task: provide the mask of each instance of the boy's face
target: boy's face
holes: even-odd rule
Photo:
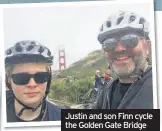
[[[38,83],[33,79],[35,78],[30,78],[27,84],[19,85],[21,84],[16,84],[13,79],[13,77],[9,77],[8,80],[9,84],[10,83],[13,90],[14,94],[18,100],[19,100],[25,104],[26,105],[33,107],[37,106],[43,98],[44,97],[47,85],[47,80],[45,80],[45,82]],[[12,72],[12,74],[16,74],[20,73],[20,74],[24,73],[29,74],[33,74],[40,73],[36,76],[41,79],[46,76],[44,75],[43,77],[41,73],[47,73],[47,65],[44,63],[25,63],[23,64],[16,64],[13,69]],[[22,77],[18,76],[20,82],[23,81],[26,76],[21,75],[23,76]]]

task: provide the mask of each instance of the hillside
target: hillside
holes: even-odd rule
[[[87,56],[78,61],[74,63],[67,69],[60,72],[58,71],[54,71],[53,74],[53,78],[51,84],[51,92],[50,90],[49,98],[55,102],[60,104],[61,105],[65,104],[68,105],[74,105],[84,103],[84,104],[87,103],[92,102],[94,99],[94,93],[93,88],[95,80],[95,71],[99,69],[101,72],[101,74],[104,74],[107,69],[107,66],[106,61],[101,50],[95,50],[87,55]],[[150,57],[149,62],[151,65],[151,59]],[[113,73],[112,72],[112,77],[114,77]]]
[[[60,73],[57,71],[54,72],[54,75],[57,74],[61,75],[63,77],[69,76],[78,77],[90,76],[94,74],[97,69],[98,71],[98,69],[105,72],[106,68],[107,70],[107,65],[104,57],[103,54],[102,50],[96,50],[92,52],[87,55],[87,56],[80,60],[76,62],[69,66],[69,68],[60,72]]]
[[[107,64],[103,54],[102,50],[96,50],[90,53],[85,57],[78,61],[77,61],[71,65],[67,69],[60,72],[58,71],[54,71],[53,74],[54,77],[57,76],[65,78],[65,77],[70,76],[74,77],[78,78],[77,77],[81,78],[82,77],[86,77],[94,75],[94,74],[96,70],[100,70],[102,74],[103,73],[107,70]],[[151,52],[150,55],[148,59],[149,65],[151,65],[152,61],[151,56]]]

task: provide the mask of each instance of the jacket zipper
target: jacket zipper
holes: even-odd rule
[[[107,109],[106,103],[108,103],[108,109],[110,109],[109,96],[109,87],[106,92],[106,98],[104,98],[103,104],[105,105],[102,105],[102,109]],[[112,85],[113,81],[112,84],[111,81],[110,79],[110,83],[107,83],[110,84],[111,82]],[[107,87],[108,87],[108,86],[107,85]]]
[[[109,88],[108,91],[106,95],[107,96],[108,104],[108,109],[110,109],[110,105],[109,96]]]

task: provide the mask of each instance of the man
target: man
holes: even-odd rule
[[[51,70],[51,66],[53,62],[53,57],[49,49],[35,41],[32,41],[29,40],[25,41],[20,41],[16,43],[13,47],[9,48],[6,52],[5,62],[6,74],[6,84],[9,90],[8,89],[6,93],[7,117],[7,122],[19,122],[40,121],[52,121],[61,120],[61,108],[58,106],[46,100],[46,98],[50,90],[51,77],[52,73]]]
[[[110,70],[107,70],[103,77],[104,77],[104,85],[105,85],[109,82],[111,78],[110,74]]]
[[[98,69],[95,74],[95,87],[98,88],[99,88],[102,83],[101,78],[100,71]]]
[[[117,79],[112,80],[107,84],[94,107],[92,108],[103,109],[153,109],[153,100],[152,77],[152,70],[151,66],[148,66],[147,58],[150,52],[150,41],[149,37],[148,24],[146,20],[142,17],[132,12],[118,12],[118,13],[111,15],[107,20],[101,27],[98,37],[98,39],[102,46],[107,62],[110,66],[112,71],[116,74]]]
[[[95,89],[97,92],[97,100],[101,92],[103,84],[101,78],[102,77],[99,70],[97,70],[95,76]]]

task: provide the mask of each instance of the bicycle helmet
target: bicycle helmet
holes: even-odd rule
[[[142,32],[140,33],[144,32],[147,37],[149,33],[148,25],[149,26],[148,22],[141,16],[135,13],[131,12],[120,11],[116,13],[109,16],[107,20],[104,22],[100,28],[100,30],[98,36],[98,40],[102,45],[104,40],[105,41],[108,38],[113,36],[114,34],[126,31],[135,31],[139,33]]]
[[[9,65],[14,65],[20,63],[37,62],[44,62],[50,64],[48,65],[52,65],[53,63],[53,56],[51,55],[51,51],[46,47],[42,45],[38,42],[33,40],[23,40],[25,41],[20,41],[18,42],[12,47],[6,50],[5,55],[5,66],[7,67]],[[38,109],[42,103],[43,101],[47,96],[49,92],[50,88],[52,74],[51,70],[51,66],[50,69],[50,77],[47,83],[47,87],[46,90],[45,95],[42,101],[36,108],[30,107],[26,105],[16,98],[16,97],[14,94],[15,99],[24,107],[18,114],[18,116],[22,116],[21,115],[24,109],[32,109],[34,111]],[[6,84],[9,89],[11,89],[11,85],[8,83],[7,78],[9,76],[6,76]]]
[[[29,62],[44,62],[52,64],[53,63],[52,59],[53,61],[53,56],[51,56],[51,53],[49,49],[39,43],[35,41],[29,40],[25,40],[27,41],[20,41],[18,42],[12,47],[7,50],[6,49],[5,66],[13,64]]]
[[[96,70],[96,73],[100,73],[100,70]]]

